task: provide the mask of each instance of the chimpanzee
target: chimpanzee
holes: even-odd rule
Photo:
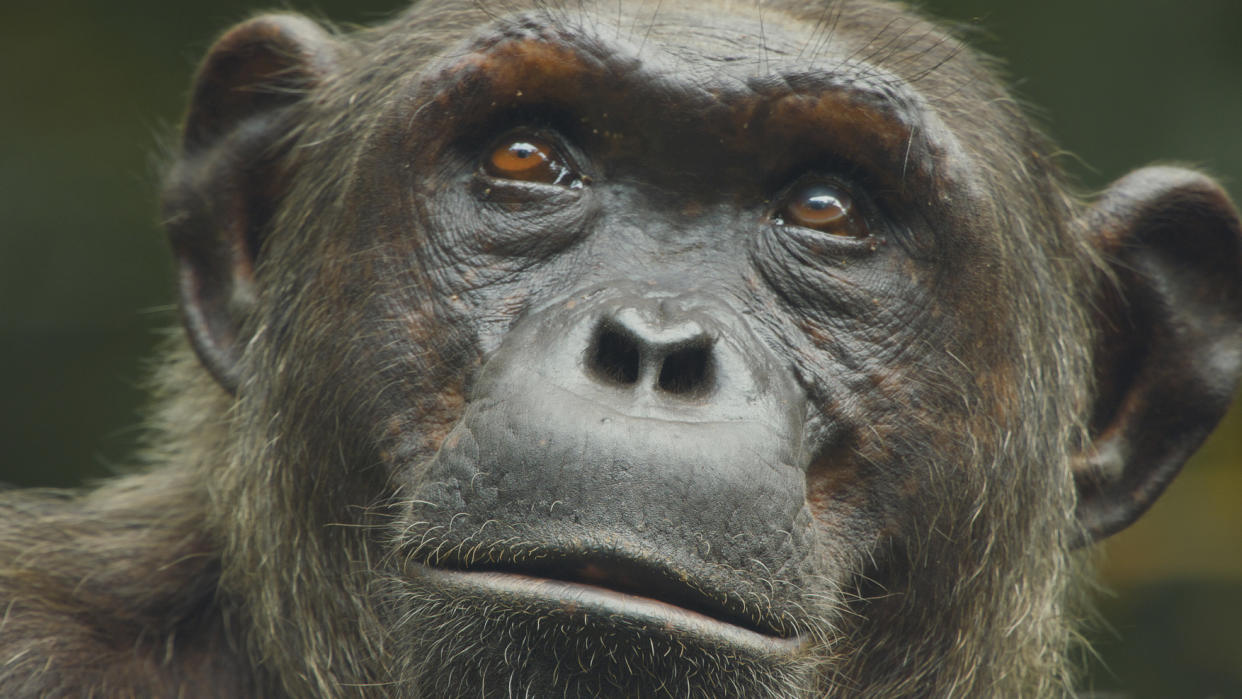
[[[1242,229],[1227,195],[1203,174],[1167,167],[1138,169],[1087,203],[1053,162],[1054,146],[1033,127],[979,57],[919,14],[882,0],[590,2],[423,0],[385,25],[339,35],[291,14],[260,16],[229,31],[212,48],[197,74],[179,153],[166,176],[162,210],[176,260],[185,332],[166,350],[146,470],[81,494],[9,492],[0,499],[0,695],[187,697],[621,697],[1054,696],[1069,692],[1084,546],[1124,527],[1145,510],[1225,411],[1242,368]]]

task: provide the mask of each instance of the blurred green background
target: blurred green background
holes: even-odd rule
[[[138,386],[159,331],[174,322],[169,258],[157,221],[155,199],[161,153],[181,113],[194,64],[221,30],[264,6],[241,0],[182,2],[147,0],[8,0],[0,5],[0,382],[0,480],[23,485],[70,485],[99,478],[123,466],[135,436],[142,396]],[[1094,191],[1132,168],[1158,159],[1194,163],[1220,176],[1237,199],[1242,191],[1242,1],[1206,0],[1180,4],[1159,0],[992,2],[982,0],[933,0],[925,6],[936,15],[963,23],[974,45],[1006,59],[1012,83],[1071,156],[1066,163]],[[1242,411],[1235,411],[1146,518],[1106,544],[1100,605],[1109,626],[1091,634],[1101,658],[1093,663],[1090,687],[1141,697],[1242,697]],[[343,23],[377,21],[400,3],[290,0],[285,6]]]

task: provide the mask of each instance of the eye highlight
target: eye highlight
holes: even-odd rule
[[[555,145],[545,139],[528,135],[515,135],[504,139],[492,150],[484,164],[484,169],[488,174],[499,178],[555,185],[580,186],[581,182],[568,162]]]
[[[849,193],[840,187],[825,182],[812,182],[799,185],[789,192],[778,212],[777,222],[811,229],[837,236],[855,238],[866,238],[869,234],[869,230]]]

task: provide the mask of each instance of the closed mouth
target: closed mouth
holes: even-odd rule
[[[648,630],[697,639],[710,644],[750,651],[758,655],[785,655],[795,652],[804,642],[797,636],[788,637],[728,608],[677,579],[627,567],[577,562],[517,567],[492,564],[485,568],[455,569],[420,567],[419,575],[428,577],[450,587],[477,591],[564,612],[585,614],[604,620],[622,619],[629,625],[640,625]]]

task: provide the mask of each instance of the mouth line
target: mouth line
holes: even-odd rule
[[[687,635],[713,644],[747,651],[762,656],[794,654],[804,643],[800,637],[786,638],[741,625],[734,621],[637,593],[579,580],[567,580],[522,573],[494,570],[457,570],[420,566],[420,575],[452,587],[485,591],[518,600],[544,605],[553,602],[558,610],[599,615],[601,619],[620,617],[655,631],[677,635]]]

